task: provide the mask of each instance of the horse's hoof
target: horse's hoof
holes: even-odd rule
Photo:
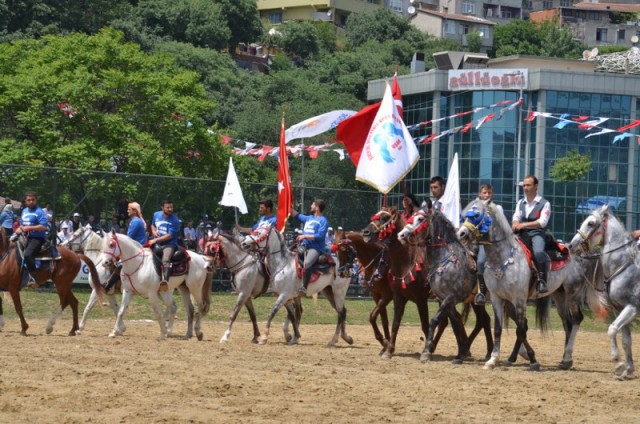
[[[259,340],[257,338],[253,338],[251,341],[252,344],[259,344]]]
[[[616,366],[614,367],[614,371],[616,376],[622,376],[625,370],[625,366],[623,362],[618,362]]]
[[[259,342],[260,345],[266,345],[268,340],[266,338],[262,338]]]
[[[506,367],[510,367],[514,365],[515,363],[515,361],[507,360],[502,364]]]
[[[536,362],[537,363],[534,363],[530,364],[530,371],[537,372],[539,372],[541,369],[540,364]]]
[[[289,345],[298,345],[298,340],[293,338],[291,340],[286,343]]]
[[[331,342],[327,343],[325,347],[328,348],[335,348],[335,342]]]
[[[459,358],[455,358],[450,362],[455,365],[459,365],[463,364],[463,360]]]
[[[559,363],[557,368],[560,370],[570,370],[573,366],[573,361],[563,361]]]
[[[285,340],[288,344],[292,339],[292,336],[290,334],[286,334],[285,336]]]
[[[203,339],[203,333],[199,333],[198,335],[197,333],[197,339],[198,341],[202,341]]]
[[[76,331],[70,331],[68,335],[68,336],[73,337],[71,336],[76,336]],[[46,333],[49,334],[51,333]]]
[[[381,359],[386,360],[391,360],[392,356],[392,354],[388,352],[385,351],[381,356]]]
[[[423,352],[420,357],[420,361],[423,362],[427,362],[432,360],[432,354],[429,352]]]
[[[224,337],[222,337],[219,342],[222,345],[227,343],[229,341]]]
[[[45,331],[47,335],[51,334],[53,332],[53,328],[51,327],[47,327]]]
[[[107,336],[110,338],[115,338],[117,334],[115,333],[117,332],[112,332]]]
[[[346,343],[350,345],[353,345],[354,342],[352,337],[348,336],[349,337],[343,337],[343,341],[344,339]]]
[[[492,370],[496,367],[495,366],[494,364],[485,363],[485,365],[483,367],[484,370]]]

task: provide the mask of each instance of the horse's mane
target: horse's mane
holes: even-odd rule
[[[240,248],[241,248],[240,242],[233,236],[228,234],[219,233],[218,236],[218,237],[223,238]]]
[[[494,223],[497,224],[502,233],[506,235],[513,235],[513,231],[511,225],[504,214],[502,209],[497,207],[492,201],[488,204],[492,212],[490,213],[494,219]],[[484,209],[484,202],[478,199],[479,203],[483,205],[483,211]]]
[[[0,249],[1,249],[0,253],[3,254],[7,252],[9,247],[9,242],[6,231],[3,226],[2,228],[1,226],[1,232],[0,234],[2,238],[2,243],[0,244],[1,248]]]
[[[456,230],[453,225],[450,221],[443,213],[438,210],[432,210],[432,216],[430,228],[430,232],[432,236],[438,236],[440,240],[441,240],[447,243],[454,243],[459,241]]]
[[[288,249],[286,247],[286,241],[285,241],[283,236],[274,226],[270,226],[270,231],[276,234],[278,240],[280,244],[280,252],[279,250],[280,255],[284,258],[288,257],[288,253],[289,253]]]

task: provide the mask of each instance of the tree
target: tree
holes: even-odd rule
[[[584,179],[591,169],[592,165],[590,151],[582,155],[576,150],[569,150],[566,157],[558,159],[554,165],[550,168],[550,177],[555,182],[565,182],[578,181]]]
[[[288,55],[305,60],[312,57],[318,53],[320,49],[320,44],[316,27],[311,23],[306,21],[304,22],[291,22],[283,25],[281,31],[283,35],[280,42],[283,49]]]
[[[396,14],[385,8],[378,8],[371,12],[359,13],[353,13],[348,16],[346,25],[347,39],[352,47],[359,47],[372,40],[382,43],[386,41],[400,39],[411,33],[420,32],[416,28],[411,25],[409,19]]]
[[[259,14],[255,0],[216,0],[216,3],[220,4],[222,13],[227,25],[231,32],[228,45],[229,51],[234,51],[237,44],[243,42],[247,43],[255,41],[263,34],[263,29]]]
[[[472,32],[468,34],[467,35],[467,44],[468,42],[467,50],[470,52],[474,52],[476,53],[481,51],[482,45],[482,38],[478,32]]]
[[[496,57],[518,54],[553,57],[574,58],[580,57],[586,46],[575,40],[567,27],[559,24],[557,20],[546,21],[541,24],[528,20],[513,20],[510,24],[496,26],[494,34],[494,53]]]
[[[147,55],[137,45],[124,42],[122,34],[112,30],[104,30],[93,36],[74,34],[63,37],[48,36],[40,40],[23,40],[0,45],[0,114],[5,118],[0,130],[0,163],[17,163],[37,166],[183,176],[203,176],[224,178],[227,152],[207,131],[208,127],[203,117],[216,106],[207,98],[198,74],[177,67],[169,56],[163,54]],[[79,200],[101,183],[89,174],[67,174],[68,180],[61,181]],[[108,191],[101,187],[99,193]]]

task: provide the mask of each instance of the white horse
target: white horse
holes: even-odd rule
[[[272,319],[282,305],[300,295],[298,290],[302,285],[302,280],[296,273],[296,256],[287,249],[286,242],[283,236],[270,225],[264,225],[259,227],[242,241],[242,247],[246,250],[259,250],[265,255],[265,261],[271,280],[271,290],[279,295],[273,308],[269,314],[265,332],[261,342],[266,344]],[[353,339],[346,333],[346,309],[344,303],[350,280],[350,276],[345,278],[336,275],[335,269],[340,268],[338,263],[331,272],[321,275],[315,282],[311,282],[307,289],[307,295],[311,296],[321,291],[329,301],[338,314],[338,322],[334,335],[328,343],[326,347],[334,347],[341,336],[348,344],[353,344]],[[299,323],[297,321],[293,323],[294,331]],[[292,319],[290,312],[288,317]]]
[[[614,311],[617,316],[608,329],[608,333],[611,343],[611,355],[614,366],[616,377],[621,380],[634,378],[635,369],[632,354],[631,324],[640,312],[640,284],[638,280],[640,273],[640,256],[636,243],[615,215],[609,210],[609,206],[605,205],[601,208],[592,212],[590,216],[585,219],[577,233],[570,242],[569,247],[571,251],[576,251],[581,247],[586,247],[588,252],[596,249],[601,252],[597,255],[602,266],[604,275],[604,287],[602,291],[602,303]],[[626,363],[620,360],[620,353],[617,342],[617,332],[622,332],[622,343],[626,358]]]
[[[464,242],[480,242],[484,245],[487,258],[486,269],[484,275],[487,287],[490,293],[495,316],[494,339],[494,347],[491,357],[485,364],[484,369],[493,369],[500,359],[500,343],[503,324],[505,306],[510,302],[515,308],[517,341],[523,344],[529,357],[531,370],[539,372],[540,366],[536,359],[535,354],[527,339],[526,307],[528,299],[536,299],[536,318],[542,332],[547,329],[549,304],[547,297],[562,289],[567,295],[565,301],[575,303],[580,299],[586,299],[593,309],[598,307],[597,293],[585,273],[585,264],[572,254],[563,268],[549,271],[548,284],[549,293],[541,294],[532,286],[532,272],[527,259],[525,250],[518,240],[504,214],[490,202],[477,199],[469,204],[462,213],[465,221],[458,231],[459,238]],[[577,310],[573,325],[569,332],[565,325],[566,336],[564,356],[559,368],[566,368],[571,366],[574,339],[582,316],[578,304],[571,307]]]
[[[180,276],[171,276],[168,282],[169,290],[165,292],[159,292],[160,278],[154,265],[151,250],[143,247],[136,241],[126,236],[113,231],[104,237],[102,248],[102,253],[108,257],[121,261],[122,265],[121,278],[123,294],[122,304],[118,312],[115,326],[109,336],[114,337],[121,334],[122,322],[131,299],[134,294],[138,294],[148,298],[160,327],[160,340],[164,340],[167,335],[167,328],[165,323],[169,321],[173,312],[173,290],[185,283],[191,298],[191,302],[183,294],[183,303],[188,314],[194,313],[194,328],[197,339],[202,341],[201,320],[202,316],[207,313],[210,305],[211,281],[212,277],[207,259],[202,255],[193,252],[189,252],[190,259],[187,273]],[[161,311],[159,300],[163,301],[166,307],[164,317]],[[188,331],[186,338],[191,336]]]

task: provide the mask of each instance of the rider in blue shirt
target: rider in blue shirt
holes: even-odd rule
[[[325,249],[325,240],[329,225],[328,221],[323,214],[326,206],[324,200],[319,199],[315,199],[311,206],[312,215],[302,215],[292,208],[290,213],[293,218],[297,218],[300,222],[304,223],[303,232],[297,238],[298,243],[304,246],[306,250],[304,261],[303,286],[299,291],[306,294],[311,275],[311,269]]]
[[[25,203],[26,207],[22,210],[20,221],[20,225],[15,232],[17,234],[25,234],[27,239],[25,247],[23,251],[23,259],[30,275],[27,287],[34,288],[38,286],[35,277],[36,271],[35,254],[40,251],[46,240],[46,236],[48,228],[48,221],[46,213],[37,205],[37,197],[34,191],[25,193]]]
[[[266,224],[270,224],[272,227],[275,227],[277,218],[276,216],[272,214],[273,208],[273,203],[271,199],[264,199],[259,202],[259,212],[261,216],[257,222],[251,227],[243,227],[237,224],[236,223],[236,228],[240,231],[244,233],[248,234],[260,227]]]
[[[180,227],[180,220],[173,212],[173,204],[171,200],[163,200],[161,204],[162,209],[154,213],[151,223],[151,230],[154,238],[149,241],[149,247],[157,245],[163,250],[162,259],[162,272],[163,276],[160,284],[159,291],[168,291],[168,281],[171,269],[171,259],[173,254],[178,247],[178,234]]]

